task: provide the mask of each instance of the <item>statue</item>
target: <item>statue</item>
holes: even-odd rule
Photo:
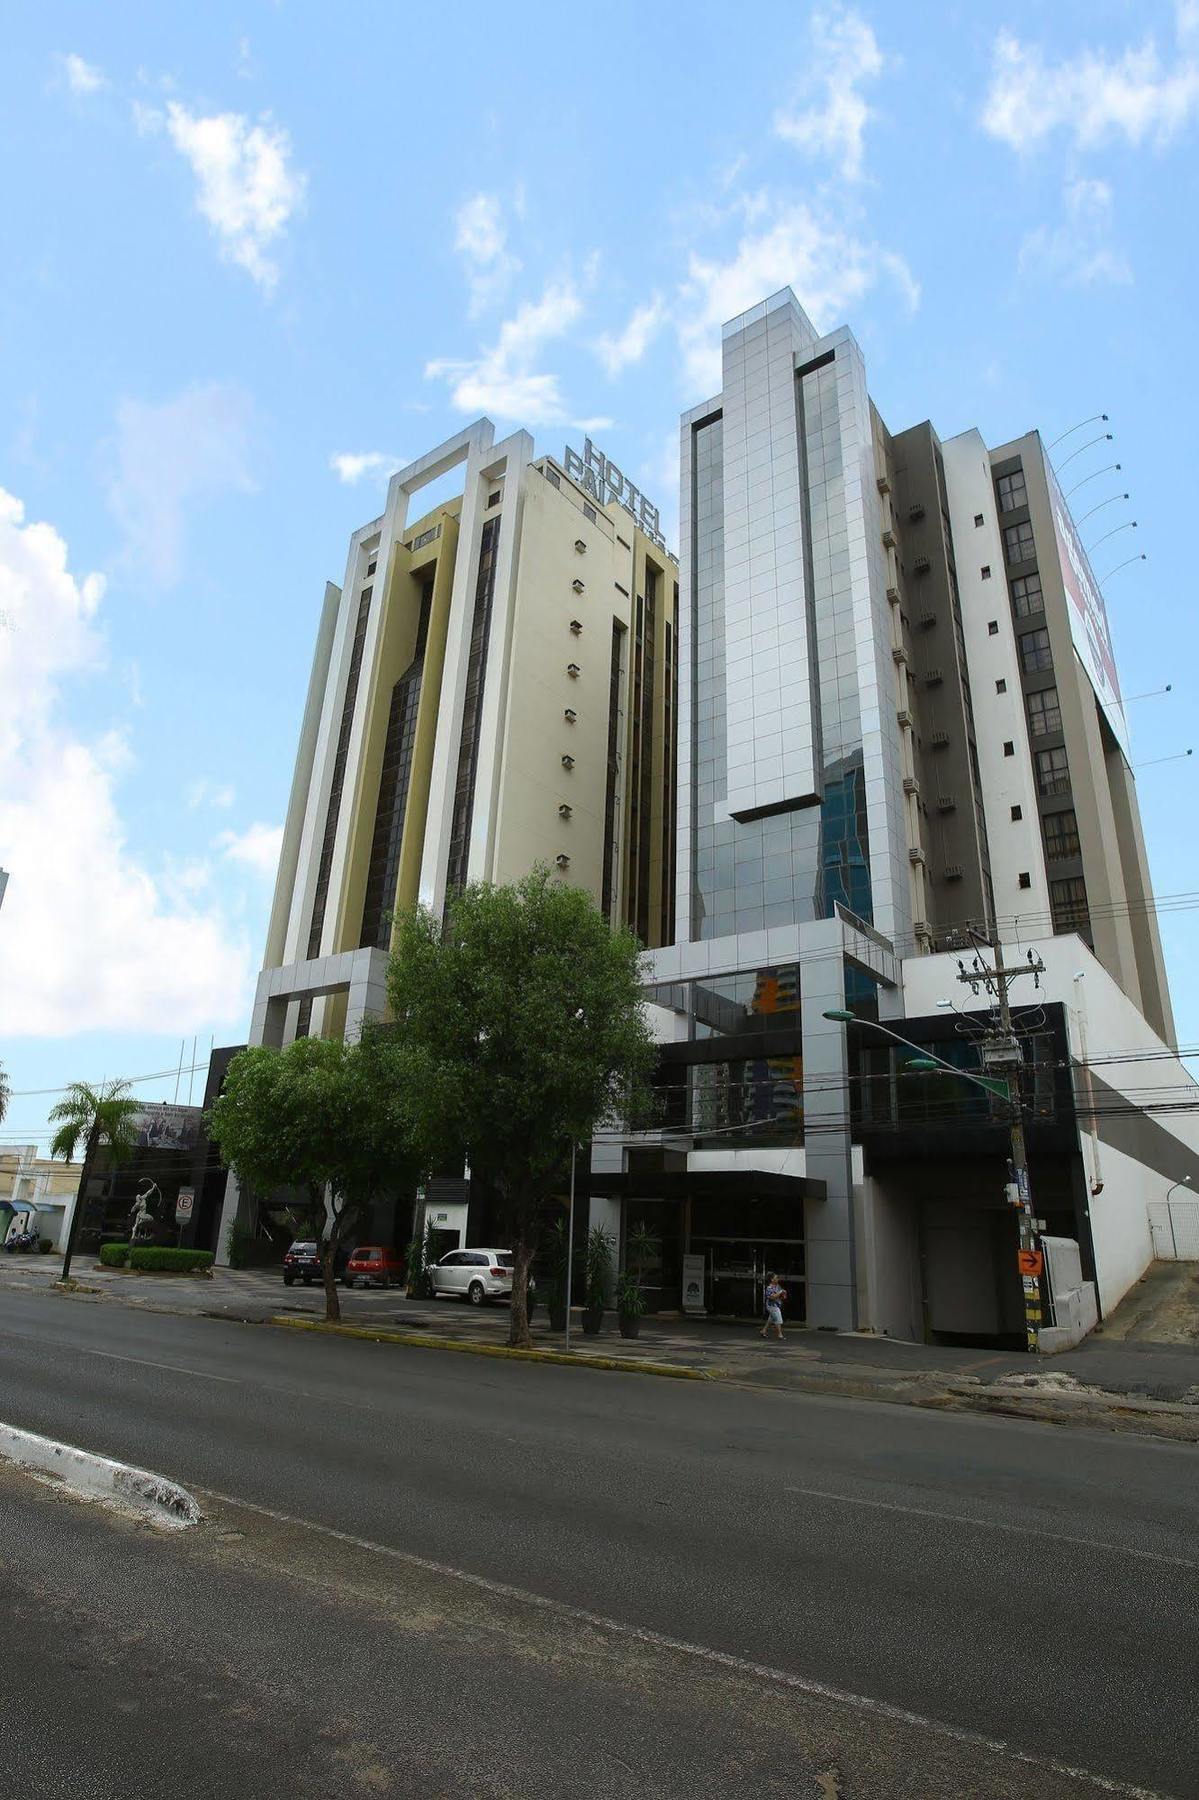
[[[157,1184],[148,1178],[142,1177],[134,1206],[130,1212],[130,1242],[135,1244],[141,1241],[151,1240],[155,1234],[157,1219],[150,1202],[152,1195],[161,1201],[161,1194]]]

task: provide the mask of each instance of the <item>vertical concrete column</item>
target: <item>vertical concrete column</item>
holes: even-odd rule
[[[800,927],[799,952],[806,1174],[825,1183],[827,1199],[805,1202],[805,1257],[808,1324],[850,1330],[857,1324],[857,1306],[847,1040],[845,1025],[824,1019],[824,1011],[845,1008],[843,928],[839,920],[825,920]]]

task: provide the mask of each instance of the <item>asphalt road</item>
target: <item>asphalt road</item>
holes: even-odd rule
[[[6,1294],[0,1323],[1,1419],[163,1471],[207,1495],[204,1527],[169,1538],[130,1528],[6,1475],[0,1482],[6,1663],[36,1697],[26,1732],[0,1732],[11,1794],[272,1795],[344,1792],[427,1795],[810,1795],[854,1800],[1122,1792],[1199,1796],[1199,1730],[1192,1689],[1199,1579],[1199,1453],[1186,1446],[973,1417],[506,1362],[139,1313],[81,1301]]]

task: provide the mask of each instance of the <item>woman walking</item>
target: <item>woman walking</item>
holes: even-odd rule
[[[764,1295],[766,1311],[766,1321],[759,1335],[765,1339],[771,1330],[780,1342],[783,1338],[783,1322],[782,1307],[787,1297],[786,1291],[780,1281],[777,1273],[773,1273],[768,1276]]]

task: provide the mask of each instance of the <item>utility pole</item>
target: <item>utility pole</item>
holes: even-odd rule
[[[977,949],[992,949],[995,967],[990,967],[976,954],[969,970],[959,959],[959,980],[969,985],[976,995],[982,986],[995,997],[999,1027],[980,1045],[984,1067],[1002,1072],[1008,1089],[1010,1116],[1010,1158],[1016,1193],[1011,1203],[1016,1206],[1019,1237],[1018,1264],[1022,1287],[1028,1351],[1037,1353],[1042,1320],[1041,1283],[1043,1260],[1032,1202],[1028,1169],[1021,1094],[1022,1050],[1013,1029],[1009,996],[1009,983],[1023,975],[1031,975],[1038,989],[1044,962],[1030,950],[1025,962],[1011,967],[1004,963],[1002,944],[990,945],[977,932],[970,932]]]

